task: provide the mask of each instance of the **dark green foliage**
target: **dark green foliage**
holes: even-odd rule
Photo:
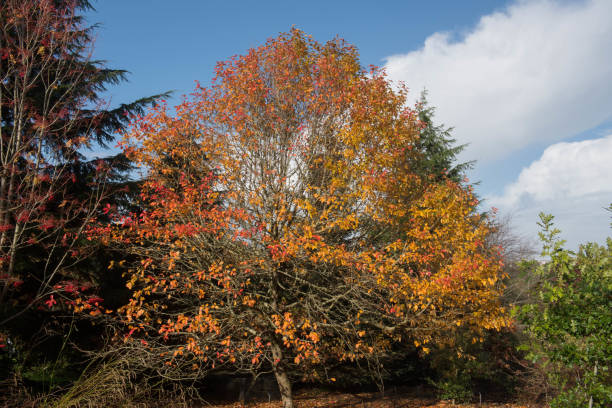
[[[415,165],[415,172],[424,177],[431,177],[438,182],[448,178],[456,182],[460,182],[464,179],[466,171],[472,168],[474,161],[457,163],[457,156],[465,149],[466,145],[456,145],[456,140],[451,136],[452,128],[447,128],[443,125],[435,125],[433,120],[435,112],[435,108],[429,105],[426,98],[428,93],[424,90],[421,95],[421,99],[417,105],[417,111],[419,119],[425,126],[420,133],[420,138],[416,143],[416,147],[423,156]]]
[[[448,378],[437,381],[429,381],[437,390],[438,399],[449,400],[460,403],[465,402],[469,402],[473,397],[473,392],[471,389],[471,378],[462,372],[461,375],[452,378]]]
[[[42,76],[22,97],[30,118],[42,117],[47,105],[57,104],[58,119],[44,133],[36,134],[35,120],[22,120],[23,136],[42,140],[44,170],[50,174],[62,174],[61,179],[52,179],[47,190],[53,193],[41,208],[41,219],[48,217],[60,218],[70,206],[71,216],[63,216],[67,221],[38,235],[43,238],[27,240],[29,232],[16,252],[14,270],[0,270],[3,288],[0,304],[0,380],[17,375],[28,383],[48,390],[74,374],[78,374],[84,358],[71,347],[75,345],[94,348],[102,342],[100,330],[89,322],[76,320],[66,303],[71,298],[54,286],[70,280],[84,296],[109,296],[109,307],[121,305],[125,297],[125,285],[120,275],[107,271],[108,261],[113,256],[78,234],[92,213],[103,217],[105,205],[129,208],[134,201],[131,196],[137,193],[137,183],[130,180],[131,163],[122,155],[86,160],[86,149],[105,149],[128,123],[133,116],[143,114],[145,109],[167,93],[139,99],[110,109],[104,100],[106,91],[126,81],[128,71],[106,67],[106,61],[89,59],[96,26],[85,26],[83,15],[77,15],[75,20],[73,41],[53,55],[54,62],[43,67],[34,67],[35,72],[58,69],[79,74],[65,76],[74,80],[69,83],[58,82],[52,92]],[[17,129],[14,103],[1,103],[3,135]],[[2,84],[5,98],[15,86],[13,77],[8,75]],[[77,14],[93,8],[88,0],[78,0],[75,5]],[[0,79],[11,68],[9,59],[3,59],[0,64]],[[3,35],[1,47],[17,47],[17,42]],[[1,197],[10,207],[22,197],[14,195]],[[36,220],[27,226],[35,236],[38,227]],[[54,2],[59,9],[73,2],[58,0]],[[55,305],[46,306],[44,301],[54,294]],[[66,233],[77,238],[65,245]],[[19,177],[28,177],[25,165]],[[18,159],[17,163],[25,163],[25,158]],[[82,139],[84,143],[73,142]]]
[[[513,395],[516,390],[517,382],[515,376],[519,368],[516,363],[519,357],[515,350],[518,343],[515,333],[509,330],[499,331],[489,331],[481,337],[475,337],[479,340],[474,342],[474,334],[467,331],[458,336],[453,347],[433,350],[426,360],[431,368],[430,382],[438,391],[439,396],[443,399],[452,400],[463,402],[469,401],[479,394],[487,398]]]
[[[24,102],[28,107],[28,114],[35,118],[38,113],[47,112],[49,106],[57,106],[52,111],[57,115],[52,126],[46,130],[44,137],[46,154],[52,155],[56,160],[84,158],[76,145],[70,146],[66,144],[66,140],[76,140],[81,135],[87,139],[86,145],[92,148],[104,147],[115,138],[116,133],[126,126],[132,115],[143,115],[145,107],[154,104],[157,99],[169,96],[169,92],[139,99],[130,103],[122,104],[115,108],[109,110],[104,94],[110,87],[119,85],[127,80],[128,70],[109,68],[104,60],[94,60],[90,58],[96,25],[88,26],[84,25],[84,18],[80,15],[73,16],[68,14],[74,23],[66,26],[72,29],[71,42],[56,51],[54,63],[45,62],[45,67],[32,67],[34,73],[43,74],[37,84],[29,89]],[[49,92],[49,85],[45,80],[45,72],[59,71],[79,74],[64,75],[70,82],[65,83],[59,82],[54,85],[53,91]],[[2,127],[7,128],[13,127],[13,106],[5,103],[2,107]],[[76,2],[76,12],[94,9],[88,0],[80,0]],[[17,48],[19,44],[10,38],[3,38],[0,44],[7,49]],[[11,81],[19,80],[8,75],[3,84],[6,94],[12,89]],[[69,7],[73,2],[65,0],[56,0],[56,8]],[[9,60],[0,64],[0,78],[9,67]],[[34,121],[29,121],[30,128],[23,132],[34,132]]]

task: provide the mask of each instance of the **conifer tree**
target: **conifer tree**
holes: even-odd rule
[[[473,167],[475,161],[462,162],[458,162],[458,155],[466,148],[466,144],[456,144],[456,139],[452,137],[451,133],[454,128],[447,128],[444,124],[436,125],[434,122],[435,108],[429,105],[427,98],[427,92],[426,90],[421,93],[420,99],[416,107],[419,119],[423,126],[420,132],[418,141],[416,143],[416,148],[422,155],[419,161],[415,164],[416,172],[422,176],[431,176],[436,181],[440,181],[447,178],[455,182],[460,182],[464,179],[466,171]]]
[[[106,61],[92,59],[94,26],[87,26],[82,13],[93,8],[89,0],[5,0],[0,5],[0,323],[0,331],[8,332],[24,313],[62,310],[74,289],[92,287],[73,283],[87,279],[79,265],[90,253],[82,236],[83,229],[87,222],[102,211],[101,205],[111,205],[117,184],[124,182],[130,163],[121,155],[100,159],[88,160],[84,153],[89,149],[105,149],[133,115],[142,114],[145,107],[166,94],[147,97],[110,109],[103,96],[109,87],[118,85],[127,80],[128,71],[106,67]]]

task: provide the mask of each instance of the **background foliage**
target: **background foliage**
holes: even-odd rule
[[[523,346],[528,352],[527,358],[537,361],[547,373],[550,380],[559,390],[559,394],[551,401],[551,406],[560,407],[589,406],[603,407],[612,404],[612,380],[610,369],[612,358],[612,255],[612,239],[608,238],[607,247],[592,243],[582,245],[577,254],[562,248],[563,241],[558,238],[559,230],[553,226],[553,216],[540,214],[542,231],[540,237],[543,243],[542,255],[548,259],[543,263],[533,261],[522,265],[536,275],[541,281],[535,289],[536,302],[517,308],[517,317],[526,325],[525,330],[530,340]]]

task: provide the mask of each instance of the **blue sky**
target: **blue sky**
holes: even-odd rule
[[[208,1],[108,0],[95,2],[96,11],[88,14],[90,23],[99,23],[94,58],[108,60],[109,66],[130,70],[130,82],[109,90],[112,105],[168,90],[176,90],[174,102],[193,89],[195,80],[208,85],[216,62],[264,43],[266,39],[296,26],[322,42],[338,35],[359,48],[362,64],[384,66],[392,80],[405,82],[417,97],[421,89],[428,88],[430,104],[437,107],[437,121],[455,127],[454,135],[460,143],[470,143],[461,159],[478,161],[469,178],[480,182],[476,192],[485,199],[484,207],[498,206],[501,215],[512,214],[516,232],[528,238],[535,238],[538,211],[553,212],[571,248],[584,241],[603,241],[610,233],[610,214],[603,210],[612,200],[612,24],[612,0],[432,1]]]
[[[131,71],[130,83],[112,90],[113,100],[119,101],[170,89],[177,90],[177,96],[192,91],[195,79],[205,85],[211,79],[216,62],[264,43],[266,39],[288,30],[294,25],[322,42],[338,35],[358,47],[363,65],[384,65],[384,59],[390,55],[418,48],[431,33],[442,29],[460,33],[478,22],[481,15],[503,7],[506,2],[489,0],[469,1],[467,7],[455,1],[402,1],[380,2],[354,0],[350,1],[229,1],[177,0],[172,2],[156,0],[106,0],[93,2],[96,10],[88,14],[88,21],[100,24],[95,46],[95,57],[109,61],[110,65]]]

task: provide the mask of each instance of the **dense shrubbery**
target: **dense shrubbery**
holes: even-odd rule
[[[539,277],[539,283],[534,289],[534,302],[522,306],[516,310],[517,318],[525,325],[524,330],[528,337],[522,348],[528,352],[527,357],[546,371],[549,381],[558,389],[558,394],[551,402],[552,407],[570,407],[585,406],[604,407],[612,405],[612,378],[610,370],[612,359],[612,272],[612,239],[608,238],[606,247],[591,242],[581,246],[577,254],[563,248],[563,241],[558,239],[559,230],[553,227],[552,216],[542,214],[540,224],[543,230],[540,236],[544,245],[542,255],[547,258],[545,262],[532,261],[523,263],[523,268]]]

